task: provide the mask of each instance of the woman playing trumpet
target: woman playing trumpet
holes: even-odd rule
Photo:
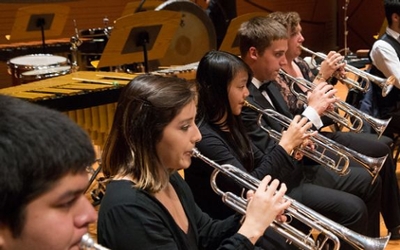
[[[371,157],[381,157],[389,154],[379,174],[382,180],[382,189],[381,212],[387,227],[392,234],[390,239],[400,239],[400,202],[399,189],[395,171],[395,164],[392,159],[390,145],[392,140],[387,137],[383,136],[378,140],[376,135],[372,134],[347,132],[336,131],[338,132],[322,132],[325,136],[358,152]],[[302,50],[301,48],[304,38],[301,33],[300,16],[295,12],[290,12],[286,13],[278,12],[274,12],[268,16],[278,21],[286,27],[289,34],[288,45],[288,49],[285,54],[287,63],[281,67],[288,74],[297,78],[303,78],[318,84],[330,78],[335,71],[343,69],[343,64],[339,63],[344,59],[338,53],[330,52],[326,60],[322,63],[321,68],[317,76],[315,78],[308,66],[300,56]],[[286,76],[279,74],[274,83],[280,88],[282,96],[285,100],[292,114],[295,115],[303,111],[303,103],[294,96],[288,89],[291,82]],[[295,87],[299,92],[304,91],[296,83]],[[359,166],[358,163],[354,162],[350,166]],[[324,120],[325,123],[330,124],[328,120]],[[325,111],[323,109],[319,116]]]
[[[287,130],[283,132],[281,141],[275,145],[270,153],[265,154],[254,145],[246,133],[241,120],[241,111],[245,101],[249,94],[248,87],[252,78],[250,71],[247,65],[238,57],[225,52],[211,51],[202,58],[197,69],[197,79],[199,83],[199,106],[198,123],[203,139],[197,144],[197,148],[207,157],[219,164],[231,164],[259,179],[268,174],[279,179],[288,186],[288,195],[307,206],[340,223],[360,233],[366,233],[368,216],[365,204],[358,196],[345,192],[351,190],[360,195],[365,194],[362,198],[379,197],[380,185],[379,181],[373,186],[368,184],[369,177],[366,173],[356,177],[352,175],[341,178],[329,173],[325,175],[332,179],[331,186],[320,186],[322,175],[316,175],[313,181],[305,179],[302,166],[294,165],[290,154],[293,149],[301,144],[306,137],[311,136],[307,132],[311,124],[299,116],[295,117]],[[185,171],[185,178],[189,184],[199,205],[212,216],[222,218],[228,217],[233,211],[224,209],[220,197],[215,194],[208,184],[211,173],[210,168],[202,161],[193,158],[192,166]],[[258,244],[262,247],[269,249],[282,249],[289,248],[284,239],[270,230]],[[222,177],[218,182],[222,189],[240,193],[241,189],[230,180]],[[350,180],[366,177],[365,185],[350,188]],[[277,23],[273,21],[265,23],[264,27],[281,27],[281,34],[286,38],[286,31]]]
[[[195,122],[197,103],[197,92],[195,83],[181,79],[144,75],[135,78],[124,88],[119,100],[110,134],[105,146],[102,157],[104,174],[110,179],[99,211],[98,230],[98,239],[99,243],[112,249],[232,249],[252,249],[254,244],[274,219],[283,220],[282,211],[288,207],[291,203],[282,199],[286,189],[285,184],[280,185],[278,180],[271,181],[271,177],[265,177],[256,191],[248,193],[249,200],[244,221],[240,224],[242,215],[236,214],[222,220],[213,220],[197,206],[190,191],[185,182],[177,171],[188,168],[191,162],[191,152],[201,137]]]

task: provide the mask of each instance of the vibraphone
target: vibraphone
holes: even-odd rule
[[[132,74],[107,72],[79,71],[71,74],[29,83],[8,88],[0,89],[0,94],[8,95],[20,98],[64,112],[69,117],[88,132],[96,148],[98,156],[100,156],[102,148],[105,142],[112,124],[116,106],[116,102],[123,87],[128,84],[130,80],[137,76],[137,74]],[[101,174],[101,163],[100,161],[87,168],[90,176],[88,187],[85,192],[92,200],[93,205],[99,205],[105,188]],[[174,77],[175,76],[194,80],[197,63],[187,65],[167,68],[152,73]]]
[[[0,89],[0,94],[8,95],[27,100],[65,113],[89,133],[95,145],[102,148],[111,127],[116,106],[116,102],[123,87],[128,84],[128,82],[139,74],[133,74],[110,72],[78,71],[78,72],[16,86]],[[151,73],[175,77],[180,77],[188,79],[194,79],[197,64],[189,64],[191,65],[172,67],[157,71]]]

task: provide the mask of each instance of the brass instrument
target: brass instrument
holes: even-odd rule
[[[378,136],[378,138],[382,135],[389,123],[392,118],[384,120],[373,117],[357,109],[344,101],[338,100],[333,105],[336,109],[341,110],[348,116],[352,118],[354,122],[352,122],[347,118],[340,115],[335,109],[331,110],[326,110],[323,114],[332,119],[339,124],[346,127],[353,132],[361,132],[364,121],[368,122],[371,126],[376,132]],[[278,72],[289,78],[292,82],[290,88],[293,94],[302,102],[307,103],[307,96],[302,93],[298,93],[294,88],[294,83],[296,83],[311,91],[317,86],[313,83],[301,78],[296,78],[288,74],[282,70]]]
[[[319,142],[312,137],[309,138],[316,148],[323,148],[322,153],[307,146],[303,147],[296,147],[295,150],[326,167],[340,175],[345,175],[349,173],[349,169],[348,169],[350,160],[348,156],[340,151],[338,151],[330,146]],[[262,126],[262,114],[272,118],[285,128],[288,128],[291,122],[291,119],[279,113],[272,109],[268,109],[262,110],[258,108],[246,101],[245,100],[244,106],[248,107],[256,111],[260,114],[257,122],[261,129],[268,133],[274,140],[279,141],[282,137],[281,133],[276,131],[272,129],[268,129]],[[329,151],[339,157],[336,161],[326,155],[326,151]]]
[[[390,92],[393,88],[395,81],[395,77],[392,75],[390,76],[386,79],[378,77],[357,68],[351,65],[346,64],[348,65],[345,66],[345,70],[354,74],[357,75],[365,80],[365,82],[372,82],[376,84],[382,89],[381,94],[385,98]]]
[[[80,245],[80,249],[86,249],[103,250],[109,250],[109,249],[98,244],[94,242],[94,241],[87,232],[86,234],[82,236]]]
[[[340,244],[339,237],[357,249],[373,250],[384,249],[389,241],[390,235],[379,238],[373,238],[362,235],[355,232],[327,218],[307,207],[284,195],[284,199],[290,200],[291,204],[285,213],[289,216],[295,218],[308,226],[312,229],[317,231],[324,237],[321,243],[316,242],[310,234],[306,234],[293,227],[289,223],[285,222],[274,221],[270,226],[278,233],[284,237],[290,242],[303,249],[322,249],[326,242],[330,239],[334,244],[334,250],[340,249]],[[215,169],[212,173],[210,183],[214,191],[223,198],[224,203],[236,211],[242,214],[246,214],[247,201],[244,199],[230,192],[225,192],[219,189],[216,180],[217,175],[221,173],[232,179],[243,187],[254,191],[258,188],[260,181],[247,173],[229,164],[220,165],[202,155],[196,148],[191,151],[193,156],[202,160]]]
[[[340,76],[336,71],[333,76],[337,78],[342,82],[365,93],[367,92],[370,86],[370,82],[377,84],[382,90],[382,96],[385,97],[392,90],[395,80],[394,76],[390,76],[390,77],[386,79],[375,76],[357,68],[353,66],[346,64],[344,68],[345,70],[354,74],[362,78],[365,83],[364,87],[361,86],[359,82],[350,79],[345,77]],[[301,49],[313,55],[313,57],[318,57],[325,60],[328,56],[320,52],[315,52],[301,45]]]
[[[388,155],[376,158],[367,156],[344,146],[318,133],[317,134],[309,138],[317,148],[322,148],[322,152],[306,147],[295,149],[324,166],[326,166],[337,173],[343,175],[348,173],[348,161],[350,158],[361,164],[368,172],[372,177],[372,185],[378,176],[380,171],[388,156]],[[262,124],[262,115],[265,115],[273,119],[285,128],[288,128],[292,120],[289,118],[271,109],[267,109],[263,110],[245,101],[244,105],[256,111],[260,114],[258,118],[257,124],[275,140],[280,140],[281,134],[274,130],[265,128]],[[325,155],[326,151],[330,151],[334,154],[339,156],[337,163],[332,159]],[[342,162],[345,164],[341,169],[340,166]]]

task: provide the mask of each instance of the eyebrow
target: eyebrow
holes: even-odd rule
[[[278,50],[274,50],[274,53],[284,53],[288,50],[280,49]]]
[[[180,123],[190,122],[190,121],[194,119],[194,117],[191,117],[180,121]]]
[[[66,192],[62,193],[63,194],[56,199],[61,200],[62,200],[66,199],[70,197],[74,197],[80,195],[84,193],[84,189],[78,189],[74,190],[67,190]]]

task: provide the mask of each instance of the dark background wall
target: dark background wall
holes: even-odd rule
[[[104,27],[103,18],[108,17],[111,27],[113,21],[120,17],[127,3],[132,2],[128,0],[77,0],[73,1],[57,0],[0,0],[0,83],[0,87],[11,86],[11,78],[7,71],[7,60],[24,53],[20,44],[32,41],[9,41],[4,37],[10,33],[14,24],[17,10],[22,7],[43,4],[56,4],[70,6],[70,11],[66,23],[59,37],[50,38],[60,41],[56,46],[63,46],[58,54],[69,54],[68,39],[75,34],[73,20],[77,23],[78,29],[91,29]],[[264,11],[268,12],[277,11],[298,11],[302,18],[303,33],[306,39],[305,46],[315,51],[326,52],[330,50],[338,50],[344,47],[344,8],[346,0],[237,0],[237,9],[238,15],[253,12]],[[379,32],[384,19],[382,0],[347,0],[347,6],[348,47],[353,51],[370,47],[374,40],[373,36]],[[205,0],[193,0],[200,8],[205,9]],[[161,3],[166,1],[158,1]]]

